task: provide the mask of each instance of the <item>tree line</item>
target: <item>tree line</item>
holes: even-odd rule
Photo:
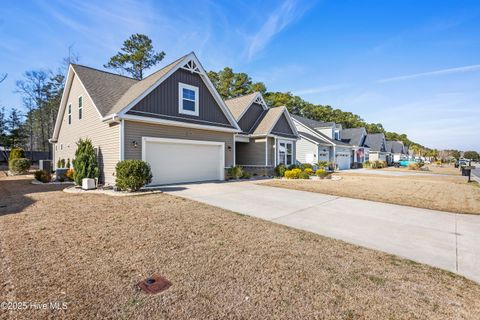
[[[51,146],[48,140],[52,135],[59,106],[64,87],[66,73],[69,64],[78,61],[78,55],[72,54],[69,48],[69,56],[65,58],[56,72],[41,70],[26,71],[22,79],[16,82],[16,92],[22,96],[22,102],[25,113],[13,107],[8,115],[4,108],[0,108],[0,145],[8,148],[23,147],[28,150],[47,151],[51,152]],[[387,131],[381,123],[369,123],[358,115],[331,106],[311,103],[289,92],[269,92],[264,82],[254,82],[248,74],[240,72],[234,72],[232,68],[226,67],[222,70],[208,72],[208,76],[223,99],[229,99],[255,92],[261,92],[268,106],[272,107],[285,106],[291,114],[302,116],[320,121],[340,123],[345,128],[365,127],[368,133],[384,133],[387,140],[396,140],[401,141],[419,156],[440,157],[438,150],[428,148],[416,142],[410,140],[406,134]],[[133,34],[125,41],[119,51],[103,67],[114,69],[121,74],[127,74],[134,78],[139,80],[143,79],[145,71],[161,62],[165,56],[165,51],[155,51],[151,40],[148,36],[141,34]],[[458,159],[461,153],[457,150],[445,150],[444,155],[446,151]],[[7,75],[0,75],[0,82],[4,80]]]

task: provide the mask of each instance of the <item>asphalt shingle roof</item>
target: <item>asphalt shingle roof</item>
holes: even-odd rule
[[[372,151],[386,152],[385,145],[385,137],[383,133],[377,133],[375,134],[367,134],[364,144],[364,146],[370,148],[371,152]]]
[[[125,107],[146,91],[157,81],[177,65],[186,56],[183,56],[161,69],[141,80],[139,80],[80,65],[72,64],[74,70],[86,88],[95,105],[103,117],[120,112]]]
[[[256,94],[259,94],[256,92],[242,96],[226,100],[225,101],[226,106],[227,106],[233,115],[236,120],[238,121],[240,117],[244,112],[250,105],[252,100]]]
[[[282,107],[269,108],[266,112],[262,119],[258,124],[254,130],[252,134],[255,135],[266,135],[270,133],[270,131],[274,126],[278,120],[285,110],[285,107],[281,106]]]
[[[403,142],[399,141],[386,141],[386,150],[387,152],[404,154],[405,152],[405,148]]]
[[[303,117],[295,115],[291,115],[291,117],[295,119],[305,125],[313,129],[321,127],[331,127],[335,125],[335,123],[333,122],[323,122],[315,120],[310,119]]]
[[[353,146],[362,146],[364,135],[366,135],[366,131],[365,128],[361,127],[362,128],[353,128],[343,129],[341,133],[342,139],[343,142],[348,143]]]

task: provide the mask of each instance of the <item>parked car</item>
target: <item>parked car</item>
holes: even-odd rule
[[[455,162],[455,168],[462,167],[460,166],[465,166],[469,165],[469,161],[466,159],[460,159]]]
[[[416,163],[420,161],[418,161],[405,159],[394,163],[394,167],[398,167],[396,168],[403,167],[407,167],[412,163]]]

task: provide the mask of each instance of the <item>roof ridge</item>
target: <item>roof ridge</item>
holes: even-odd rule
[[[104,70],[98,69],[93,67],[80,64],[72,63],[70,64],[73,66],[77,66],[100,72],[108,74],[125,78],[136,81],[141,81],[132,77],[127,76]]]
[[[185,58],[187,56],[191,54],[192,53],[188,53],[180,58],[175,60],[161,68],[157,70],[151,74],[139,81],[143,81],[154,75],[159,72],[172,65],[177,63],[181,60]]]
[[[224,101],[229,101],[237,99],[246,97],[252,95],[260,93],[256,91],[256,92],[251,93],[240,96],[227,99]]]

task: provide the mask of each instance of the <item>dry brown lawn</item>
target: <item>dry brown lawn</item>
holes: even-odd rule
[[[335,175],[341,176],[342,180],[270,180],[261,183],[271,186],[326,194],[396,204],[450,212],[473,214],[480,214],[480,187],[476,182],[468,183],[465,177],[426,175],[389,176],[355,173],[340,173]]]
[[[480,286],[460,276],[393,256],[198,203],[164,194],[116,198],[101,195],[69,194],[59,191],[59,187],[31,185],[27,179],[2,178],[0,182],[0,301],[66,302],[68,307],[63,311],[0,311],[0,318],[25,319],[65,318],[70,319],[328,319],[472,319],[480,315]],[[159,273],[174,283],[167,291],[156,295],[147,295],[137,290],[136,282],[154,273]]]
[[[442,165],[441,167],[437,166],[434,164],[429,164],[424,166],[424,169],[429,169],[427,170],[409,170],[408,168],[402,167],[398,168],[392,167],[385,168],[379,170],[390,171],[400,171],[414,173],[429,173],[447,175],[461,176],[461,172],[459,168],[456,168],[452,165]]]

